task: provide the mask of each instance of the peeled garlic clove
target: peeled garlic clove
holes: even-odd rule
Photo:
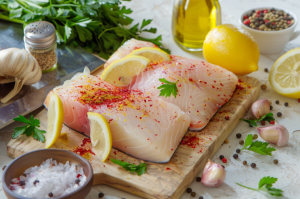
[[[289,139],[289,133],[287,129],[283,126],[279,124],[276,123],[276,124],[272,126],[264,127],[257,128],[258,132],[263,140],[273,144],[277,144],[279,146],[285,146],[287,143]]]
[[[203,173],[201,179],[202,184],[209,187],[216,187],[222,184],[225,178],[226,174],[225,169],[220,165],[209,160],[205,167],[203,171]]]
[[[270,104],[268,100],[266,99],[260,99],[262,100],[258,100],[252,104],[251,110],[253,115],[258,119],[259,119],[263,116],[269,113],[270,111]]]

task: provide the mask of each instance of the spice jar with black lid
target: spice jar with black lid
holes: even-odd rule
[[[33,56],[34,56],[37,61],[43,72],[43,73],[52,71],[53,70],[57,67],[57,45],[56,41],[55,28],[51,23],[44,21],[39,21],[28,24],[25,28],[24,31],[24,37],[25,49]]]

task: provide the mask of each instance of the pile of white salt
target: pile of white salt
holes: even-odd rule
[[[10,185],[10,189],[16,193],[22,196],[30,198],[46,198],[57,197],[65,195],[74,191],[84,184],[85,184],[86,180],[86,176],[85,176],[82,168],[79,169],[75,164],[71,164],[67,161],[66,164],[58,163],[54,160],[48,159],[39,166],[29,168],[24,172],[25,176],[21,176],[12,180],[12,184]]]

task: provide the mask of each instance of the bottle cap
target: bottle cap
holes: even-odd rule
[[[36,21],[38,22],[34,22],[27,25],[24,30],[24,41],[31,47],[37,49],[44,49],[52,46],[56,41],[55,28],[51,23],[44,21]]]

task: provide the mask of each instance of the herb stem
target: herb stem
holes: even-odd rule
[[[258,191],[257,189],[251,188],[238,183],[235,183],[238,185],[251,190]]]
[[[11,19],[10,17],[0,14],[0,19],[2,19],[8,21],[17,23],[24,24],[24,21],[23,20],[15,19]]]
[[[116,29],[118,27],[113,27],[115,28],[106,29],[103,31],[101,33],[98,37],[99,40],[100,38],[105,32]]]

